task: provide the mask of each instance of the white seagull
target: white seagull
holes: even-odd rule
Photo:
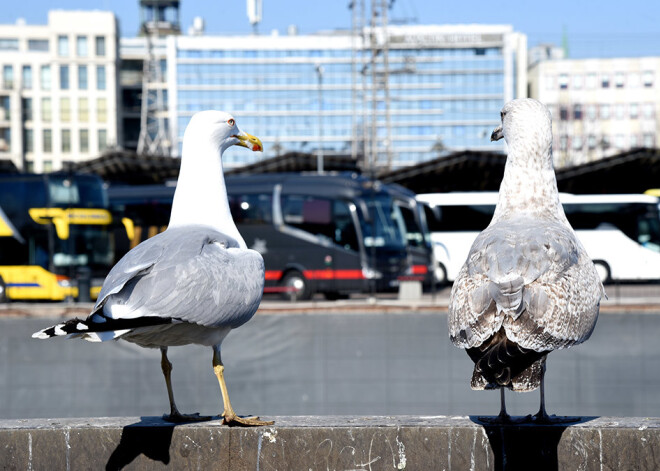
[[[545,412],[544,381],[546,355],[552,351],[581,343],[589,338],[595,326],[604,290],[593,264],[566,218],[559,198],[553,165],[551,115],[544,105],[534,99],[517,99],[506,104],[501,111],[502,124],[493,131],[491,141],[504,137],[508,145],[508,155],[498,201],[491,223],[476,239],[452,289],[448,317],[450,338],[455,345],[465,349],[475,365],[471,383],[472,389],[501,389],[501,411],[496,421],[509,421],[504,399],[504,388],[520,391],[531,391],[541,386],[540,410],[531,420],[541,423],[553,421]]]
[[[169,226],[165,231],[143,242],[125,255],[108,274],[92,312],[86,319],[73,319],[35,333],[34,338],[44,339],[56,336],[78,337],[93,342],[121,339],[149,348],[160,348],[162,355],[161,365],[167,387],[171,410],[165,419],[175,422],[210,419],[197,414],[182,415],[175,405],[171,382],[172,366],[167,357],[167,347],[191,344],[213,347],[213,368],[220,385],[224,406],[223,416],[225,424],[253,426],[273,424],[254,417],[238,417],[231,406],[223,374],[224,368],[221,358],[221,343],[228,333],[246,322],[253,316],[261,301],[264,282],[264,261],[258,252],[248,249],[231,216],[222,167],[222,153],[231,146],[238,145],[257,152],[263,149],[259,139],[240,130],[232,116],[225,112],[203,111],[193,116],[184,134],[180,173],[174,197]]]

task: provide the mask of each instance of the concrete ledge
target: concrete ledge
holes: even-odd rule
[[[499,469],[621,469],[660,470],[660,418],[584,418],[576,424],[543,426],[529,425],[492,426],[479,423],[475,417],[343,417],[321,416],[317,417],[274,417],[275,426],[249,429],[227,427],[216,421],[174,426],[155,417],[129,418],[51,419],[0,420],[0,469],[48,469],[53,470],[122,469],[279,470],[434,469],[474,470]]]

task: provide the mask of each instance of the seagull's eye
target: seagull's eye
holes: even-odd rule
[[[233,127],[235,124],[235,120],[233,119],[229,119],[227,122],[229,126]]]
[[[501,118],[502,120],[504,117],[505,113],[504,112],[500,112]]]

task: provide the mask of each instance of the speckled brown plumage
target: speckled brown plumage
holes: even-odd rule
[[[587,340],[593,331],[604,291],[592,262],[567,220],[559,200],[552,158],[551,117],[546,107],[536,100],[520,99],[507,103],[502,111],[502,127],[493,131],[493,139],[506,138],[509,151],[497,206],[491,223],[476,239],[452,289],[449,308],[449,331],[451,340],[456,346],[466,349],[475,364],[471,387],[477,390],[504,387],[527,392],[538,387],[542,379],[546,355],[556,349],[566,348]]]

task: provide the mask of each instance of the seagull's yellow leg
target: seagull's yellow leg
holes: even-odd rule
[[[219,346],[214,347],[213,362],[213,366],[214,372],[219,382],[224,405],[224,410],[223,414],[225,424],[232,426],[258,426],[273,425],[274,421],[263,421],[259,420],[259,417],[239,417],[234,411],[231,405],[224,377],[224,366],[221,360]]]
[[[175,403],[171,381],[171,376],[172,366],[167,357],[167,347],[161,347],[161,367],[165,378],[171,410],[170,414],[163,417],[166,421],[179,423],[183,422],[200,421],[210,420],[212,417],[205,416],[201,416],[197,413],[188,415],[186,414],[181,414],[178,410]]]

